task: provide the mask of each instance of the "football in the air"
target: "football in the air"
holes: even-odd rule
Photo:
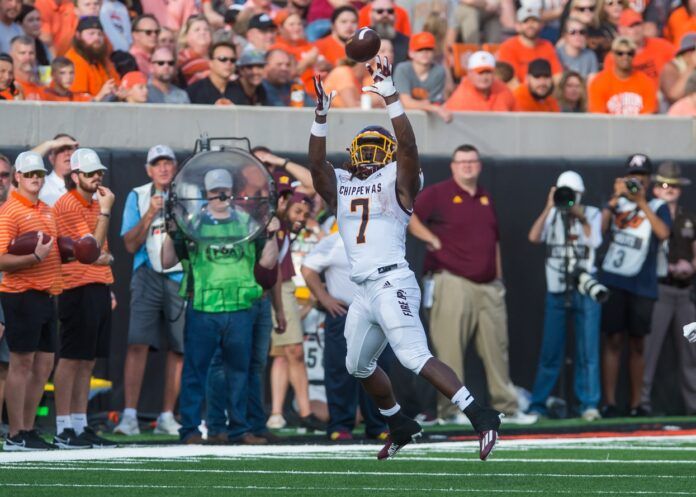
[[[66,263],[71,262],[76,260],[74,249],[74,242],[72,238],[66,236],[58,237],[58,246],[61,258],[61,263]]]
[[[34,253],[39,240],[38,236],[39,232],[37,231],[30,231],[21,234],[11,241],[8,247],[8,253],[14,255],[29,255]],[[46,243],[50,240],[50,236],[46,233],[42,233],[42,243]]]
[[[345,46],[346,53],[349,58],[358,62],[366,62],[374,58],[377,54],[380,48],[381,41],[379,35],[372,29],[365,27],[357,30],[351,38],[347,42]]]
[[[96,239],[91,235],[85,235],[85,236],[74,242],[74,253],[77,260],[84,264],[92,264],[100,257],[100,248]]]

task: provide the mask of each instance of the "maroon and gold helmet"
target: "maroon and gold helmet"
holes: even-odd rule
[[[350,163],[349,170],[355,176],[361,179],[365,179],[375,172],[391,162],[396,151],[397,147],[396,140],[390,132],[381,126],[368,126],[360,131],[353,140],[349,149],[350,157]]]

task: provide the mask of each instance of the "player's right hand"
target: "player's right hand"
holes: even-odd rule
[[[40,258],[42,262],[49,254],[53,244],[54,238],[50,237],[46,243],[42,243],[43,238],[43,234],[40,230],[38,233],[38,242],[34,251],[34,254]]]
[[[317,104],[315,110],[315,114],[318,116],[325,116],[327,115],[331,105],[331,103],[337,92],[333,91],[327,95],[322,82],[320,76],[314,76],[314,84],[317,97]]]

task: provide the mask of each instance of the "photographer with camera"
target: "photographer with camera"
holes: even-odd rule
[[[605,404],[602,410],[603,417],[616,417],[620,415],[616,402],[616,386],[625,334],[629,335],[629,372],[631,387],[629,416],[640,416],[646,413],[640,405],[644,366],[644,340],[651,330],[653,307],[658,296],[657,256],[661,242],[669,238],[672,223],[669,208],[664,201],[657,199],[648,200],[647,195],[652,167],[650,159],[644,154],[634,154],[627,159],[625,175],[614,180],[614,192],[602,213],[602,229],[610,234],[610,243],[602,265],[600,279],[612,292],[602,311],[602,329],[605,335],[602,358],[603,386]]]
[[[597,409],[600,398],[599,371],[599,345],[600,301],[607,296],[607,289],[593,279],[595,251],[602,243],[600,210],[595,207],[582,205],[581,198],[585,190],[583,178],[575,171],[566,171],[559,176],[555,187],[551,188],[544,209],[531,228],[528,237],[531,243],[545,243],[547,251],[546,262],[547,291],[545,304],[544,331],[539,363],[531,399],[530,412],[547,415],[546,403],[558,378],[565,355],[565,343],[569,318],[574,317],[576,348],[574,383],[575,394],[580,404],[579,411],[585,420],[592,421],[600,417]]]

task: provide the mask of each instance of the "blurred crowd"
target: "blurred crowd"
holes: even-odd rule
[[[367,74],[364,65],[347,59],[344,46],[358,27],[371,26],[381,37],[380,53],[395,61],[395,80],[405,108],[427,111],[449,122],[456,111],[586,112],[626,115],[663,113],[678,116],[696,115],[696,0],[321,0],[200,0],[26,0],[0,0],[0,98],[72,102],[105,101],[110,102],[311,107],[315,93],[311,77],[321,75],[327,89],[338,92],[334,107],[367,109],[384,105],[378,99],[360,92]]]
[[[158,373],[163,390],[161,409],[154,424],[155,433],[178,436],[183,443],[243,444],[254,445],[278,442],[278,430],[288,425],[325,433],[332,440],[349,440],[362,422],[367,438],[385,440],[387,428],[377,409],[346,370],[345,317],[353,296],[348,263],[333,215],[315,192],[308,168],[259,145],[251,150],[259,165],[231,172],[225,168],[208,169],[201,181],[201,208],[195,213],[205,236],[193,238],[166,214],[165,206],[179,165],[172,149],[163,143],[152,147],[142,161],[150,181],[129,190],[123,212],[113,212],[114,196],[102,183],[109,170],[94,150],[81,148],[73,136],[60,134],[11,160],[0,154],[0,253],[2,317],[0,331],[0,408],[4,397],[10,421],[4,450],[113,447],[115,443],[92,430],[87,412],[90,378],[96,359],[111,357],[111,309],[118,303],[110,288],[114,281],[109,243],[122,243],[133,258],[130,280],[130,312],[123,378],[124,404],[111,427],[116,434],[139,435],[146,422],[138,412],[149,351],[166,351],[166,367]],[[696,320],[691,293],[696,264],[696,216],[680,206],[681,189],[690,184],[677,163],[665,162],[656,167],[645,154],[629,156],[623,174],[613,180],[613,194],[603,206],[584,206],[585,182],[575,171],[563,172],[550,190],[543,210],[529,230],[529,241],[546,244],[546,294],[543,337],[535,383],[530,393],[514,385],[510,379],[506,301],[498,219],[491,196],[478,182],[484,165],[474,145],[461,145],[452,152],[449,179],[424,188],[415,204],[408,232],[426,245],[422,300],[435,355],[463,377],[467,347],[473,344],[484,365],[490,403],[512,423],[532,424],[540,417],[581,417],[588,421],[621,415],[644,416],[652,413],[653,384],[661,349],[668,333],[679,337],[683,325]],[[254,240],[241,242],[251,225],[247,213],[230,205],[229,198],[267,195],[268,183],[263,169],[274,179],[278,195],[275,216]],[[681,389],[686,413],[696,413],[696,346],[677,342]],[[55,386],[56,434],[51,444],[37,435],[33,419],[46,382],[52,375]],[[419,423],[468,424],[466,417],[442,397],[436,402],[427,392],[415,392],[423,407]],[[570,321],[575,337],[574,403],[570,405],[553,396],[565,358],[565,339]],[[76,239],[95,235],[102,254],[90,266],[65,257],[61,237]],[[42,229],[52,240],[38,243],[33,255],[8,254],[8,242],[31,229]],[[629,348],[630,389],[626,406],[617,402],[617,381],[623,347]],[[109,222],[119,223],[122,240],[105,240]],[[388,346],[379,362],[387,370],[395,359]]]

